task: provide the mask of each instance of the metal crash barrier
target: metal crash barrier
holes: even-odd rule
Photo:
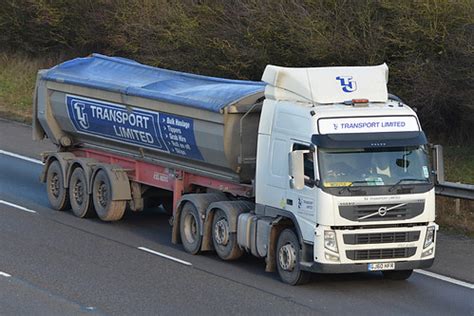
[[[449,182],[445,181],[444,172],[443,147],[440,145],[435,145],[433,147],[434,171],[435,169],[437,183],[435,187],[436,194],[443,196],[465,199],[474,200],[474,185],[468,184]]]

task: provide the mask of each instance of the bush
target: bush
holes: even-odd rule
[[[389,88],[410,104],[417,107],[424,127],[434,140],[463,143],[467,140],[474,142],[470,128],[474,123],[474,105],[472,101],[474,67],[474,2],[470,0],[422,0],[418,1],[366,0],[284,0],[198,1],[188,0],[176,2],[161,0],[5,0],[0,9],[0,46],[11,51],[21,51],[32,55],[57,54],[68,56],[86,55],[93,52],[124,56],[157,66],[204,74],[243,79],[259,80],[266,63],[291,66],[366,65],[388,62],[391,73]]]

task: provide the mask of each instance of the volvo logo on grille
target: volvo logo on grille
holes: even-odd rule
[[[387,213],[387,207],[383,206],[384,207],[380,207],[378,210],[378,215],[382,217],[384,217]]]
[[[402,203],[397,205],[389,207],[384,206],[380,207],[377,211],[367,215],[359,217],[358,219],[361,220],[372,217],[373,216],[379,215],[380,217],[384,217],[387,213],[387,212],[398,208],[407,205],[407,203]]]

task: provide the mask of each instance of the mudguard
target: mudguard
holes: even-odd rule
[[[97,173],[102,170],[106,173],[110,181],[112,189],[112,200],[129,200],[132,198],[131,193],[130,182],[128,176],[126,172],[122,167],[118,165],[106,164],[97,164],[94,169],[90,182],[92,184]]]

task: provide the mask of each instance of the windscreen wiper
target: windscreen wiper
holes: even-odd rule
[[[429,182],[430,181],[426,179],[412,178],[404,178],[402,179],[401,179],[389,188],[388,191],[391,192],[398,186],[404,182],[407,181],[427,182]]]
[[[339,194],[341,194],[346,190],[352,193],[353,192],[355,192],[350,189],[351,186],[352,188],[353,184],[362,183],[368,183],[372,181],[362,180],[358,180],[351,182],[351,184],[347,186],[344,186],[339,192]]]

